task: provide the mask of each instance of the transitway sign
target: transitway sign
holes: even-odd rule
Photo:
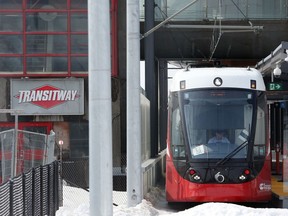
[[[58,79],[11,79],[11,108],[13,109],[22,110],[21,115],[84,115],[84,78]]]

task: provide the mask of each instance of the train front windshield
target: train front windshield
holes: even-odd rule
[[[170,106],[172,110],[171,115],[171,148],[174,160],[181,160],[198,161],[210,159],[218,162],[222,159],[228,158],[230,162],[235,159],[260,158],[265,158],[265,133],[266,128],[265,125],[265,97],[263,92],[253,90],[229,89],[206,89],[204,90],[197,90],[173,93],[171,95],[171,101]]]

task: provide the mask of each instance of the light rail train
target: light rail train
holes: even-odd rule
[[[218,68],[190,68],[176,73],[170,87],[168,111],[167,149],[166,166],[166,198],[168,202],[260,202],[271,201],[271,159],[268,132],[267,106],[264,81],[260,72],[252,68]]]

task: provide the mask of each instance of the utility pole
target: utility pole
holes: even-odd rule
[[[113,215],[112,182],[112,113],[111,90],[111,74],[110,21],[110,1],[104,0],[88,0],[88,42],[89,46],[88,50],[89,54],[89,111],[89,179],[90,215],[104,216]]]
[[[132,207],[135,206],[141,202],[143,198],[142,174],[141,161],[141,124],[140,101],[140,37],[139,4],[139,0],[127,0],[127,193],[128,207]]]

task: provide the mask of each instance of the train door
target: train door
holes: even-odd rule
[[[275,170],[276,174],[281,174],[281,156],[283,152],[283,121],[284,111],[285,105],[281,102],[274,102],[270,104],[270,142],[272,153],[272,169]]]
[[[270,104],[270,139],[272,154],[273,165],[272,167],[275,171],[276,174],[281,175],[284,181],[288,181],[288,101],[285,100],[281,102],[274,102]]]
[[[284,182],[288,182],[288,102],[286,99],[285,102],[282,102],[282,106],[283,124],[282,128],[283,128],[282,132],[283,136],[282,150],[282,157],[283,171],[282,176],[283,174],[283,180]]]

